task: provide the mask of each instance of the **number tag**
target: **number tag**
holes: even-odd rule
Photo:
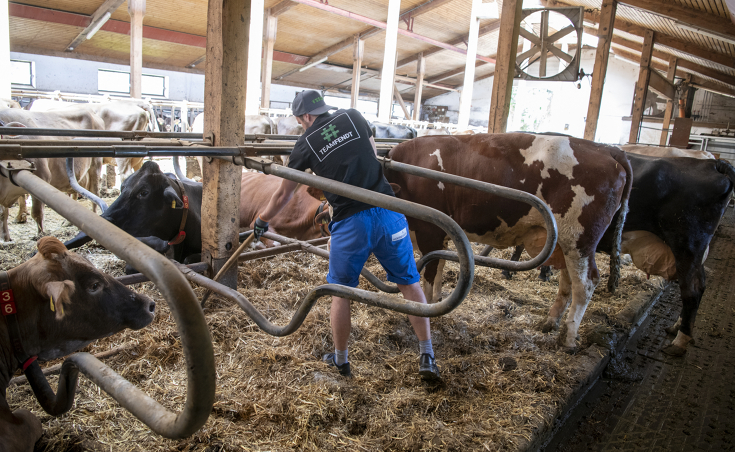
[[[0,291],[0,309],[3,315],[9,315],[17,313],[16,307],[14,302],[14,298],[12,289],[7,289],[9,290]]]

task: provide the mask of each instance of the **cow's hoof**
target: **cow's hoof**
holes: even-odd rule
[[[18,224],[25,224],[27,221],[27,216],[28,215],[25,214],[17,216],[15,222]]]
[[[537,328],[541,330],[541,332],[546,333],[552,332],[558,328],[557,324],[552,320],[551,319],[547,319],[547,320],[540,322],[537,326]]]
[[[571,347],[564,345],[559,345],[559,350],[565,353],[570,355],[574,355],[578,352],[578,348],[576,345],[572,347]]]
[[[504,279],[509,280],[513,279],[512,278],[512,273],[506,270],[503,270],[501,273]]]
[[[662,352],[669,356],[680,357],[686,354],[686,348],[672,344],[662,349]]]
[[[669,335],[676,336],[679,330],[679,328],[677,325],[677,324],[672,325],[672,326],[665,328],[666,333]]]

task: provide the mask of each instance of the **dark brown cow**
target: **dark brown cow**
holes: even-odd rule
[[[46,361],[62,357],[84,347],[94,340],[109,336],[126,328],[141,329],[152,322],[155,310],[155,302],[132,291],[110,276],[100,272],[84,258],[68,251],[57,238],[45,237],[38,241],[38,252],[32,259],[7,272],[14,302],[11,306],[7,301],[12,297],[8,292],[1,292],[3,313],[14,311],[21,333],[22,347],[29,357],[37,356],[39,360]],[[31,451],[42,433],[41,423],[32,413],[21,409],[11,412],[6,399],[6,389],[15,371],[23,364],[15,355],[7,327],[10,317],[6,317],[7,321],[0,321],[0,402],[0,451]]]
[[[291,238],[299,240],[309,240],[318,238],[328,234],[326,228],[315,221],[316,217],[330,206],[324,201],[319,201],[320,190],[301,185],[296,190],[293,197],[279,215],[275,216],[270,223],[269,228],[272,232]],[[282,179],[274,176],[251,172],[243,172],[241,184],[240,219],[241,227],[252,226],[258,214],[263,211],[268,204],[272,195],[280,186]]]
[[[570,137],[509,133],[422,137],[397,145],[388,156],[397,161],[504,186],[535,194],[549,205],[557,222],[559,233],[557,248],[547,263],[561,269],[558,295],[543,326],[545,332],[557,326],[571,300],[571,305],[566,322],[568,329],[563,345],[574,348],[578,329],[590,298],[600,279],[594,257],[597,244],[617,211],[626,212],[632,178],[630,166],[624,152],[617,148]],[[546,234],[542,216],[528,205],[479,192],[393,171],[386,171],[387,180],[398,185],[398,197],[435,208],[451,216],[466,232],[470,240],[502,248],[524,244],[532,256],[537,255],[543,246]],[[409,218],[409,226],[419,250],[424,253],[444,248],[448,239],[445,233],[433,225]],[[441,293],[441,276],[443,263],[432,263],[424,270],[426,299],[437,300]],[[618,246],[625,215],[620,215],[621,221],[617,226]]]

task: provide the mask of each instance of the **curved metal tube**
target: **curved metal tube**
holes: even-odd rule
[[[75,191],[81,195],[86,197],[91,200],[97,205],[98,205],[103,213],[107,210],[108,206],[102,199],[95,195],[90,192],[79,185],[75,175],[74,166],[74,159],[69,156],[66,160],[66,170],[70,185]]]
[[[528,204],[540,212],[544,220],[547,233],[546,242],[540,253],[529,261],[515,262],[507,260],[474,255],[474,262],[479,265],[513,271],[524,271],[531,270],[541,265],[548,260],[555,248],[558,236],[558,231],[556,221],[549,207],[537,197],[529,193],[517,190],[438,171],[414,166],[379,157],[386,169],[397,171],[477,190]],[[422,269],[430,260],[443,259],[454,261],[459,261],[454,252],[447,251],[437,251],[426,254],[417,264]]]
[[[216,375],[211,337],[201,308],[189,284],[179,270],[164,257],[27,171],[20,171],[13,174],[13,180],[20,186],[58,212],[96,240],[103,246],[134,266],[153,281],[166,299],[178,327],[185,356],[188,383],[186,400],[182,412],[171,412],[143,393],[94,357],[85,353],[77,353],[67,358],[94,382],[105,390],[124,407],[157,433],[165,437],[175,439],[185,438],[196,432],[207,420],[214,402]],[[62,375],[71,376],[72,366],[68,366],[66,372],[62,366]]]
[[[62,363],[56,395],[50,386],[37,361],[35,361],[28,367],[24,373],[39,403],[42,407],[49,415],[56,416],[62,415],[70,410],[73,404],[79,370],[73,362],[67,360]]]
[[[317,287],[306,297],[320,297],[326,295],[333,295],[411,315],[426,317],[435,317],[449,313],[459,305],[469,293],[474,277],[474,263],[470,243],[459,225],[446,215],[438,210],[390,196],[378,193],[279,165],[268,160],[239,157],[233,157],[233,163],[327,191],[376,206],[381,207],[432,223],[444,230],[456,246],[460,268],[456,286],[449,296],[441,301],[430,305],[388,297],[382,294],[365,291],[348,287],[329,284]],[[303,304],[312,299],[306,298],[300,309],[306,309]]]
[[[178,178],[182,181],[188,182],[191,183],[199,183],[195,181],[185,176],[185,175],[182,171],[179,164],[179,160],[178,156],[172,156],[172,160],[175,173]]]

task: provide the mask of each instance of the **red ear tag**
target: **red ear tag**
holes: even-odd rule
[[[185,231],[180,231],[174,239],[167,243],[170,245],[176,245],[182,243],[186,236],[186,235]]]
[[[12,289],[0,291],[0,309],[3,315],[10,315],[18,313],[14,301],[14,297]]]
[[[189,207],[189,201],[188,196],[184,195],[183,198],[183,202],[184,206],[183,207],[184,209],[188,209]]]

